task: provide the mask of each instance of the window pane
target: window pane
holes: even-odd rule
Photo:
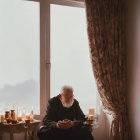
[[[20,0],[0,0],[0,62],[1,66],[0,71],[0,107],[1,109],[5,107],[9,104],[16,104],[20,106],[24,106],[29,111],[32,107],[36,108],[35,113],[39,113],[40,103],[39,104],[40,98],[39,100],[40,94],[40,76],[39,78],[40,68],[40,30],[39,7],[39,3],[35,2]]]
[[[96,86],[92,70],[90,59],[88,40],[87,35],[86,24],[85,9],[83,8],[68,7],[66,6],[51,5],[51,65],[51,97],[55,96],[59,94],[63,85],[71,85],[74,89],[75,98],[79,101],[81,107],[86,114],[88,113],[88,108],[91,107],[95,107],[96,103]]]

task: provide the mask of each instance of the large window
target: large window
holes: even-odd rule
[[[25,107],[28,112],[33,106],[35,109],[35,113],[39,114],[40,110],[40,79],[40,40],[40,26],[39,3],[29,1],[19,0],[0,0],[0,109],[6,108],[10,105],[14,104]]]
[[[91,107],[95,107],[96,105],[96,86],[91,66],[89,48],[87,35],[86,22],[85,9],[83,8],[79,8],[71,7],[56,5],[51,5],[51,97],[58,95],[61,91],[61,87],[64,85],[71,85],[74,89],[74,93],[75,97],[79,102],[85,114],[89,113],[88,112],[88,108]]]
[[[1,63],[0,72],[0,110],[6,108],[10,105],[14,104],[25,107],[29,112],[33,105],[35,114],[40,114],[40,116],[35,116],[41,119],[44,117],[46,108],[47,100],[51,97],[55,96],[59,94],[63,85],[71,85],[74,89],[75,97],[79,102],[86,115],[88,112],[88,107],[96,107],[96,86],[91,66],[90,59],[89,49],[86,26],[85,8],[78,8],[80,7],[84,7],[84,2],[65,0],[61,1],[53,0],[46,0],[42,1],[36,0],[29,1],[21,0],[0,0],[0,65]],[[37,1],[39,2],[32,2]]]

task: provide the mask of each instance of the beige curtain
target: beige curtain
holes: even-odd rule
[[[111,113],[114,119],[111,126],[111,140],[131,140],[131,134],[129,122],[128,117],[127,99],[128,95],[127,90],[127,66],[126,55],[125,32],[125,0],[85,0],[87,18],[88,30],[88,34],[90,49],[91,58],[94,74],[97,84],[98,89],[104,108],[109,111],[110,115]]]

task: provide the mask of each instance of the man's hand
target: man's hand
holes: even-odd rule
[[[74,122],[70,120],[66,119],[62,121],[58,121],[57,124],[57,128],[66,129],[70,128],[74,126]]]

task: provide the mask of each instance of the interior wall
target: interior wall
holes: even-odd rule
[[[134,138],[132,139],[139,140],[140,140],[140,132],[139,134],[140,126],[140,88],[140,0],[127,0],[128,4],[128,8],[127,21],[127,44],[129,48],[128,55],[129,56],[128,58],[129,76],[130,80],[129,85],[130,99],[129,97],[130,113],[131,122]]]

